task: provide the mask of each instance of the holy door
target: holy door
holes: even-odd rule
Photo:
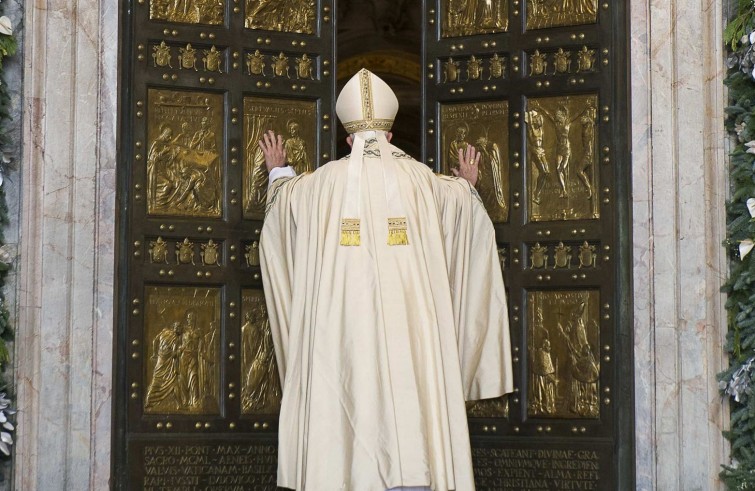
[[[122,80],[119,177],[120,183],[120,256],[115,396],[114,485],[116,489],[275,489],[277,419],[281,394],[259,272],[259,238],[266,198],[267,174],[257,142],[268,128],[283,135],[291,164],[301,173],[329,160],[333,145],[331,114],[333,103],[333,5],[302,0],[136,0],[123,3]]]
[[[336,5],[330,0],[128,0],[122,9],[119,186],[118,320],[115,332],[113,487],[125,490],[275,489],[277,416],[281,394],[260,277],[258,247],[268,179],[257,141],[267,128],[283,135],[291,166],[303,173],[335,157],[334,98],[339,60],[335,58]],[[343,68],[356,59],[374,61],[373,71],[409,72],[421,93],[419,114],[398,115],[421,123],[423,160],[442,174],[454,169],[456,149],[470,142],[482,152],[479,191],[497,231],[501,264],[509,293],[516,391],[506,398],[468,403],[477,489],[627,489],[633,487],[632,367],[629,287],[627,69],[626,5],[592,0],[441,0],[423,3],[416,23],[424,39],[421,56],[403,60],[392,51],[351,59]]]
[[[625,2],[517,0],[442,0],[436,5],[426,4],[423,65],[425,160],[445,174],[458,165],[457,149],[471,143],[482,153],[478,190],[496,228],[501,263],[509,294],[516,392],[502,399],[468,403],[477,489],[539,490],[544,489],[633,489],[632,357],[629,274],[628,165],[627,8]]]

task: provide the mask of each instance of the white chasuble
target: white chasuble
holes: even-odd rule
[[[471,454],[464,401],[498,397],[513,390],[506,298],[493,227],[475,190],[463,179],[436,176],[430,169],[391,146],[394,179],[386,181],[378,151],[367,146],[359,180],[360,245],[341,246],[341,211],[348,174],[348,159],[331,162],[311,174],[276,180],[269,189],[267,211],[261,239],[262,273],[283,393],[279,432],[278,486],[308,491],[384,491],[391,488],[428,486],[436,491],[468,491],[474,489]],[[398,192],[406,218],[408,245],[388,245],[390,197]],[[386,190],[386,182],[394,182],[398,189]]]

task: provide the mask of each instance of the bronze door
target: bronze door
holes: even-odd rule
[[[118,321],[115,338],[113,478],[115,489],[275,489],[277,414],[280,394],[260,282],[258,245],[267,176],[255,142],[268,126],[285,135],[290,161],[301,173],[331,159],[334,146],[334,9],[332,0],[282,2],[275,0],[136,0],[123,3],[119,184]],[[623,489],[633,487],[632,365],[629,274],[627,6],[586,0],[549,2],[538,0],[441,0],[423,3],[423,158],[440,172],[451,172],[456,148],[470,142],[483,152],[479,190],[496,228],[509,297],[517,392],[504,399],[468,403],[477,489]]]
[[[114,405],[113,479],[115,489],[275,489],[276,435],[280,390],[260,279],[258,242],[268,178],[257,142],[269,127],[284,135],[289,161],[298,172],[307,172],[331,158],[334,138],[331,124],[334,84],[333,3],[329,0],[135,0],[122,3],[122,88],[120,109],[118,313]]]
[[[629,163],[627,6],[623,2],[514,0],[441,0],[425,4],[423,65],[425,160],[443,174],[459,164],[456,150],[470,142],[482,152],[478,190],[495,225],[509,297],[516,391],[504,399],[468,403],[477,489],[633,489],[633,392],[629,268]]]

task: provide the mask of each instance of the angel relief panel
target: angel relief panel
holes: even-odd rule
[[[504,32],[508,30],[508,0],[442,0],[442,27],[441,32],[443,38]]]
[[[527,294],[528,310],[528,396],[528,414],[532,417],[563,418],[583,418],[596,419],[600,417],[599,382],[600,373],[599,358],[600,337],[599,322],[599,292],[595,290],[575,291],[532,291]]]
[[[221,150],[223,143],[223,96],[218,94],[150,89],[148,97],[148,134],[147,179],[148,215],[203,217],[221,217]]]
[[[277,414],[280,408],[281,398],[282,393],[270,326],[267,313],[264,297],[261,290],[243,290],[242,295],[242,315],[241,338],[242,353],[241,376],[241,398],[242,412],[246,414]]]
[[[245,27],[249,29],[263,30],[305,34],[315,34],[316,16],[315,12],[316,0],[246,0],[246,8]]]
[[[221,292],[218,288],[162,287],[146,287],[145,329],[144,336],[146,347],[144,412],[150,414],[216,414],[219,410],[220,341],[219,328],[220,324]]]
[[[198,24],[218,25],[223,23],[225,19],[225,0],[150,0],[150,4],[149,15],[151,20],[166,21],[179,23]]]
[[[527,29],[536,29],[593,24],[597,22],[598,4],[598,0],[526,0],[527,6],[526,25]]]
[[[509,195],[510,191],[508,109],[508,101],[496,101],[455,104],[442,104],[440,109],[441,135],[441,152],[442,172],[451,176],[451,170],[459,167],[458,151],[467,147],[468,144],[474,145],[482,155],[479,166],[477,189],[493,223],[507,222],[509,217]]]
[[[247,97],[244,101],[244,128],[245,142],[244,185],[244,218],[263,219],[267,193],[268,179],[263,156],[258,143],[265,131],[270,130],[282,135],[289,165],[299,174],[312,171],[314,167],[316,144],[316,101]]]
[[[597,95],[592,95],[572,96],[528,99],[525,117],[527,136],[527,151],[529,218],[533,221],[599,219],[599,202],[596,190],[598,183],[598,170],[595,164],[595,151],[597,143]]]

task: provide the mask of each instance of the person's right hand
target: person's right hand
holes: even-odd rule
[[[286,164],[286,152],[283,146],[283,139],[281,135],[277,135],[271,130],[269,130],[263,134],[263,139],[258,142],[265,158],[265,162],[268,172],[277,167],[284,167]]]
[[[472,145],[467,145],[466,150],[459,149],[458,153],[459,161],[459,169],[452,169],[454,176],[463,178],[469,182],[474,187],[477,183],[479,172],[479,166],[478,166],[481,156]]]

